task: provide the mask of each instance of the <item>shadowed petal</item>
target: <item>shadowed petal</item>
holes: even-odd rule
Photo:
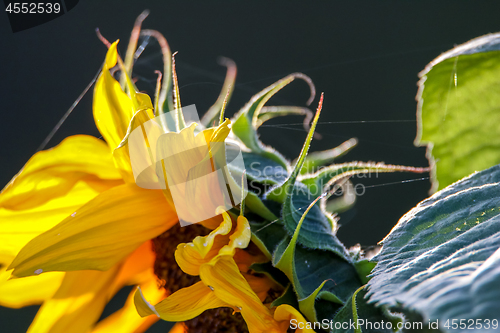
[[[110,332],[117,333],[131,333],[129,332],[140,333],[145,331],[154,323],[160,319],[156,316],[141,317],[137,312],[134,302],[134,295],[136,291],[134,289],[130,294],[123,308],[114,313],[98,323],[92,332],[93,333],[106,333]],[[153,274],[151,276],[151,280],[140,285],[141,287],[151,300],[156,303],[166,296],[164,289],[158,289],[156,280]]]
[[[45,300],[51,298],[58,289],[64,277],[65,273],[59,272],[53,272],[45,274],[42,276],[32,277],[28,277],[21,279],[15,279],[7,280],[11,277],[11,272],[6,272],[5,269],[0,270],[0,305],[12,308],[20,308],[26,306],[40,304]]]
[[[27,333],[49,333],[86,333],[94,324],[99,318],[104,307],[116,290],[113,287],[115,276],[119,270],[119,265],[105,272],[95,271],[80,271],[67,273],[59,289],[52,298],[43,303]],[[114,289],[112,294],[110,289]]]

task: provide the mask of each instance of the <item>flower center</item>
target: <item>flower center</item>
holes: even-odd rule
[[[177,247],[180,243],[186,243],[190,242],[197,236],[203,236],[209,234],[210,230],[199,224],[194,224],[183,227],[177,224],[159,236],[153,239],[153,249],[156,254],[156,259],[154,265],[154,272],[160,281],[160,285],[171,293],[194,284],[201,279],[197,276],[192,276],[187,274],[182,271],[175,260],[174,254]],[[219,332],[235,333],[243,333],[248,332],[246,324],[242,316],[238,313],[233,314],[232,308],[218,308],[205,311],[199,316],[191,320],[184,322],[187,328],[189,333]]]
[[[194,224],[183,227],[176,223],[173,227],[157,237],[153,239],[153,249],[156,255],[156,259],[154,265],[154,272],[160,282],[160,286],[164,288],[171,293],[173,293],[183,288],[193,285],[201,279],[197,276],[193,276],[186,274],[181,270],[176,261],[174,256],[177,246],[181,243],[187,243],[192,241],[196,236],[209,234],[209,230],[201,225]]]

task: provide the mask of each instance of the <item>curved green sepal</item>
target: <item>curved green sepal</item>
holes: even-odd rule
[[[366,333],[370,333],[374,332],[381,333],[394,333],[393,329],[388,329],[386,325],[376,330],[372,327],[374,323],[380,323],[389,321],[393,324],[392,327],[396,328],[397,321],[402,320],[398,317],[396,321],[393,316],[389,318],[384,315],[383,311],[371,304],[367,304],[365,297],[367,291],[362,287],[357,289],[342,308],[333,317],[324,316],[325,319],[333,319],[333,329],[329,332],[336,333],[355,333],[359,332]],[[353,325],[349,325],[345,324],[342,326],[343,323],[353,323]],[[368,321],[372,325],[371,330]],[[339,323],[339,325],[335,325],[335,323]]]
[[[334,148],[328,150],[316,152],[309,153],[306,158],[300,172],[302,174],[304,174],[312,172],[319,167],[331,163],[336,159],[344,155],[354,148],[358,144],[358,140],[355,138],[351,138],[338,146]]]
[[[343,305],[343,303],[338,297],[333,294],[329,292],[321,292],[321,291],[325,284],[329,280],[325,280],[317,289],[311,294],[305,298],[298,300],[299,306],[300,311],[312,322],[319,322],[315,308],[316,300],[319,298],[327,300],[331,302],[336,303]]]
[[[430,168],[412,167],[404,166],[370,162],[348,162],[350,163],[336,164],[324,168],[313,174],[302,175],[299,179],[300,181],[307,186],[313,195],[320,195],[326,188],[344,178],[355,175],[368,174],[375,173],[374,178],[378,177],[378,173],[404,172],[421,173],[428,172]]]
[[[265,195],[266,199],[273,200],[277,202],[283,203],[290,194],[290,190],[294,185],[301,170],[308,152],[321,111],[323,102],[324,95],[322,94],[319,102],[317,110],[310,129],[299,156],[292,172],[288,178],[286,179],[284,183],[277,186],[272,189]]]
[[[256,131],[259,113],[266,102],[276,93],[295,79],[298,78],[305,80],[311,87],[311,97],[314,98],[314,87],[310,78],[303,74],[299,73],[295,73],[287,76],[271,85],[253,97],[235,116],[232,121],[233,125],[232,128],[233,132],[252,152],[260,154],[281,164],[282,166],[287,167],[286,159],[280,154],[266,147],[260,142]]]
[[[264,185],[273,185],[284,182],[288,176],[287,168],[281,164],[273,160],[258,154],[249,152],[243,152],[242,154],[245,165],[247,177],[248,179]],[[256,187],[254,183],[250,181],[249,190],[254,190],[258,195],[262,195],[261,189]]]
[[[202,125],[206,127],[210,127],[212,123],[219,115],[224,106],[224,104],[229,102],[234,88],[236,78],[237,70],[236,64],[231,59],[222,57],[219,61],[220,64],[227,67],[226,77],[225,78],[222,89],[216,101],[203,116],[200,121]]]
[[[257,120],[255,125],[257,129],[265,122],[271,119],[278,117],[292,115],[306,115],[305,120],[312,119],[313,115],[312,111],[306,107],[288,106],[269,106],[267,107],[263,107],[258,115]]]

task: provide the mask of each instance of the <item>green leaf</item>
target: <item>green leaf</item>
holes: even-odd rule
[[[294,261],[295,280],[300,282],[300,288],[296,288],[300,299],[310,296],[325,280],[326,282],[318,296],[319,299],[328,299],[331,303],[332,299],[327,293],[333,294],[339,301],[346,302],[356,290],[362,285],[354,266],[333,253],[328,251],[308,249],[298,244],[295,250],[295,263]]]
[[[441,189],[465,176],[500,163],[500,114],[497,110],[500,106],[500,97],[498,93],[500,86],[500,33],[487,35],[474,39],[443,54],[428,64],[420,74],[417,117],[418,129],[415,145],[428,147],[427,154],[433,168],[433,190]]]
[[[377,264],[373,262],[365,259],[361,259],[363,260],[355,261],[354,264],[355,268],[362,283],[366,284],[370,279],[369,275],[370,275],[376,265]]]
[[[380,306],[406,312],[418,313],[425,322],[439,320],[442,326],[448,319],[500,319],[500,261],[500,166],[496,166],[472,175],[448,187],[422,202],[400,219],[397,225],[384,240],[381,252],[372,259],[378,264],[373,271],[373,276],[368,284],[370,300]],[[467,330],[449,330],[455,332],[464,332]],[[445,327],[441,326],[441,330],[448,331]]]

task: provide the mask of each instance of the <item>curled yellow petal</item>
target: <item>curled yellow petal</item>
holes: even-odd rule
[[[216,308],[229,306],[216,296],[212,290],[201,281],[191,286],[182,289],[172,294],[159,303],[154,306],[149,303],[144,297],[140,289],[137,290],[134,297],[135,304],[138,312],[143,317],[152,315],[156,315],[167,321],[183,321],[191,319],[199,315],[206,310]]]
[[[220,252],[218,251],[228,243],[228,237],[221,237],[229,234],[232,228],[232,222],[230,217],[226,212],[222,212],[223,220],[221,224],[207,236],[198,236],[190,243],[180,243],[175,253],[175,259],[181,269],[186,273],[192,275],[199,275],[199,267],[203,264],[208,262]]]
[[[292,326],[296,326],[296,333],[315,333],[315,331],[307,326],[308,322],[298,310],[291,306],[286,304],[281,304],[283,305],[278,306],[274,313],[274,317],[276,321],[280,322],[280,325],[283,330],[282,332],[286,332],[288,328]]]
[[[114,79],[109,70],[116,65],[118,59],[117,48],[118,40],[109,47],[101,74],[96,83],[94,92],[93,109],[95,122],[99,130],[112,149],[116,148],[125,136],[134,113],[142,109],[152,109],[152,103],[147,95],[136,93],[134,87],[129,87],[129,91],[132,96],[127,95],[122,89],[119,82]]]
[[[219,255],[223,255],[234,256],[237,248],[242,249],[248,247],[251,239],[251,231],[250,226],[247,219],[243,216],[238,216],[237,221],[236,229],[231,235],[229,244],[225,246],[219,251]]]
[[[216,297],[240,311],[251,333],[258,332],[280,332],[280,328],[274,319],[270,311],[261,301],[252,289],[247,280],[243,277],[231,256],[221,256],[216,258],[209,263],[201,266],[200,271],[200,277],[204,283],[211,286]]]

